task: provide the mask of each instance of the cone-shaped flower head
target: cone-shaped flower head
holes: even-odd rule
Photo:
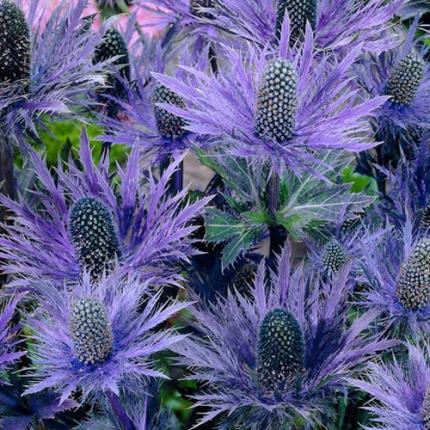
[[[425,394],[421,410],[421,412],[423,423],[424,430],[430,430],[430,387],[428,387]]]
[[[307,20],[314,29],[315,27],[317,16],[317,0],[278,0],[277,4],[276,23],[276,37],[279,39],[286,12],[288,13],[291,23],[291,29],[292,35],[291,42],[296,41],[302,33],[304,34]]]
[[[297,104],[296,96],[297,86],[297,76],[294,67],[288,60],[282,59],[273,59],[267,65],[258,89],[255,121],[257,134],[261,137],[266,137],[274,140],[279,143],[289,140],[293,135],[296,120]]]
[[[73,304],[70,319],[70,326],[76,358],[83,364],[96,364],[105,362],[112,352],[113,344],[112,329],[106,313],[106,309],[103,303],[98,300],[92,299],[81,299]]]
[[[112,64],[119,72],[122,78],[126,80],[130,80],[130,67],[129,54],[126,42],[120,32],[114,28],[109,28],[105,34],[102,43],[98,45],[95,51],[93,60],[94,64],[101,63],[115,58]],[[115,84],[115,80],[111,75],[108,82],[111,86]]]
[[[31,57],[31,41],[30,30],[23,11],[13,2],[9,0],[3,0],[0,4],[0,83],[5,82],[27,81],[30,77]]]
[[[258,339],[258,373],[260,384],[268,390],[273,391],[286,384],[290,384],[295,382],[303,368],[304,362],[304,343],[303,334],[299,324],[293,315],[284,309],[277,308],[269,312],[264,319],[260,327]]]
[[[402,105],[407,105],[414,100],[420,85],[424,77],[425,66],[424,59],[413,53],[411,53],[403,59],[393,71],[390,76],[386,86],[385,93],[392,96],[392,101],[397,104]]]
[[[101,202],[92,197],[84,197],[76,202],[72,207],[70,211],[69,222],[71,239],[75,249],[81,268],[87,270],[94,277],[99,277],[106,268],[107,264],[120,254],[117,234],[111,213],[107,207]]]
[[[322,259],[323,271],[333,273],[338,271],[348,260],[348,256],[343,248],[338,241],[334,239],[329,242],[325,247],[323,252]]]
[[[165,103],[180,107],[185,109],[185,104],[183,99],[163,85],[157,85],[155,88],[152,100],[156,123],[160,134],[163,138],[170,139],[175,139],[183,137],[186,133],[185,127],[186,123],[182,118],[169,112],[156,104],[161,103]]]
[[[413,252],[401,269],[400,275],[397,288],[397,295],[401,304],[408,309],[415,310],[427,307],[430,301],[430,239],[422,239],[416,246]]]

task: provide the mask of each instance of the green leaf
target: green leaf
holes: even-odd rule
[[[353,166],[349,166],[342,170],[342,181],[345,183],[350,183],[351,185],[350,191],[354,193],[365,192],[368,194],[376,195],[378,191],[377,183],[374,178],[364,175],[355,172]]]
[[[246,227],[242,221],[231,216],[215,208],[208,208],[205,219],[206,223],[206,227],[205,240],[212,242],[221,242],[226,241],[241,234],[241,233]]]
[[[271,220],[267,213],[263,211],[245,211],[247,212],[242,212],[242,214],[241,215],[248,219],[253,223],[258,224],[269,224]]]

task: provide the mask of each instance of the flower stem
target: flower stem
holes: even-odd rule
[[[286,238],[286,231],[284,227],[276,224],[276,214],[279,208],[280,184],[280,178],[276,173],[272,173],[269,179],[268,190],[268,211],[274,222],[269,228],[270,238],[270,252],[269,256],[270,260],[275,260],[275,254],[277,254],[281,251],[282,247],[285,242]]]
[[[183,186],[184,166],[183,160],[177,168],[174,173],[169,182],[169,194],[174,195],[183,190]],[[160,163],[160,175],[166,170],[168,166],[173,160],[171,156],[166,156]]]
[[[7,196],[13,199],[16,193],[15,187],[14,174],[14,154],[12,142],[4,135],[0,135],[0,190],[2,194]],[[6,213],[5,208],[0,208],[0,221],[4,221]]]
[[[134,424],[121,404],[119,397],[115,394],[113,392],[109,391],[106,395],[109,402],[112,410],[119,423],[122,425],[123,430],[137,430]]]

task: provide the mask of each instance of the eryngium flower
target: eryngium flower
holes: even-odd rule
[[[190,378],[205,382],[204,392],[196,395],[197,405],[208,409],[202,423],[218,417],[218,429],[243,428],[249,430],[276,430],[293,427],[296,417],[306,421],[306,428],[314,428],[317,422],[328,428],[332,428],[330,421],[330,403],[327,399],[334,399],[336,390],[345,386],[343,380],[357,370],[359,365],[371,358],[378,350],[393,346],[393,342],[380,340],[379,336],[365,334],[377,314],[373,312],[364,314],[352,323],[348,323],[348,312],[347,299],[349,288],[347,284],[347,269],[339,273],[332,283],[320,283],[318,277],[311,273],[305,274],[301,265],[294,271],[290,266],[290,252],[287,246],[278,260],[278,275],[271,274],[270,285],[266,284],[267,272],[263,261],[259,266],[254,285],[248,293],[230,292],[226,298],[221,298],[214,304],[191,309],[196,321],[196,334],[175,346],[174,350],[183,356],[179,363],[189,366],[193,372]]]
[[[256,104],[256,112],[255,119],[257,135],[262,138],[269,138],[281,143],[290,140],[293,136],[295,129],[297,106],[297,74],[294,67],[289,61],[281,59],[274,59],[267,64],[261,80],[257,95]]]
[[[285,18],[285,14],[288,13],[291,22],[292,42],[296,41],[305,31],[307,22],[311,23],[311,28],[315,28],[317,16],[317,0],[277,0],[277,9],[275,29],[275,34],[278,39],[281,35],[282,27]]]
[[[384,139],[386,144],[398,145],[398,140],[411,140],[418,127],[427,128],[430,121],[430,112],[428,108],[428,100],[430,96],[430,68],[424,59],[426,49],[419,48],[419,44],[414,41],[413,37],[417,25],[412,25],[408,35],[402,45],[377,55],[365,55],[354,67],[360,86],[367,96],[389,95],[390,97],[378,111],[374,125],[375,131],[381,140]]]
[[[415,53],[411,53],[401,60],[390,76],[385,89],[385,93],[391,96],[391,100],[395,103],[401,105],[408,105],[413,101],[417,93],[419,87],[424,77],[425,64],[424,60]]]
[[[19,9],[20,1],[2,0],[0,4],[3,11],[1,16],[0,29],[1,36],[0,49],[1,54],[0,91],[0,126],[6,125],[9,131],[35,130],[35,124],[46,114],[54,116],[75,115],[77,110],[92,107],[94,103],[91,93],[105,83],[103,77],[107,63],[92,64],[92,59],[95,48],[101,42],[103,32],[83,31],[85,23],[81,18],[86,4],[86,0],[78,0],[74,2],[61,2],[52,13],[46,25],[39,18],[41,8],[50,7],[39,0],[33,0],[25,18]],[[23,81],[25,81],[25,97],[23,93]],[[13,13],[15,18],[7,18]],[[29,37],[31,31],[31,44]]]
[[[4,305],[0,310],[0,371],[3,372],[6,368],[9,365],[20,358],[26,352],[15,352],[14,349],[18,343],[16,336],[17,331],[16,328],[11,328],[11,321],[16,311],[17,305],[21,297],[17,297],[4,304]],[[1,379],[0,384],[1,386]]]
[[[323,268],[324,272],[331,273],[336,272],[341,269],[348,260],[348,256],[342,246],[338,241],[334,239],[329,242],[324,248],[322,259]]]
[[[365,277],[364,281],[368,288],[363,294],[362,304],[369,309],[379,310],[382,318],[380,326],[388,328],[397,335],[402,336],[412,333],[416,335],[427,332],[430,326],[430,290],[428,282],[429,275],[427,266],[429,241],[425,237],[425,232],[413,233],[413,226],[411,221],[408,217],[402,230],[393,228],[387,230],[380,244],[369,241],[363,252],[362,266]]]
[[[105,34],[102,43],[96,48],[93,60],[94,63],[101,63],[113,59],[112,65],[118,70],[122,78],[129,80],[130,78],[130,72],[129,57],[127,45],[123,37],[119,31],[113,28],[109,28]]]
[[[196,139],[195,134],[189,132],[186,128],[186,122],[179,116],[169,111],[166,106],[186,109],[183,97],[162,85],[158,85],[151,75],[153,71],[163,73],[171,65],[173,51],[164,46],[163,40],[151,40],[138,52],[131,50],[130,55],[130,61],[133,74],[133,82],[122,81],[123,88],[126,95],[122,99],[118,97],[113,99],[122,110],[122,118],[110,118],[102,117],[100,121],[107,131],[105,135],[101,137],[105,142],[125,144],[134,147],[139,146],[143,156],[151,162],[157,162],[162,161],[169,157],[183,154],[189,148],[202,143]],[[196,59],[190,55],[189,50],[185,50],[185,63]],[[208,49],[203,49],[205,60],[208,64]],[[176,74],[183,73],[176,68]]]
[[[61,167],[57,172],[58,181],[54,182],[49,170],[43,161],[35,152],[29,151],[30,164],[38,184],[36,198],[29,203],[23,198],[17,202],[1,195],[1,204],[10,210],[13,223],[4,226],[5,233],[0,237],[1,269],[13,276],[15,285],[27,287],[43,279],[57,282],[76,281],[84,270],[90,271],[93,279],[99,277],[103,269],[109,271],[118,258],[121,273],[139,273],[142,280],[150,279],[158,285],[176,284],[181,279],[179,266],[197,252],[192,246],[193,240],[189,235],[196,229],[189,223],[203,208],[210,198],[204,198],[193,203],[185,203],[187,189],[174,196],[166,196],[169,180],[181,160],[177,160],[168,167],[157,183],[151,174],[144,172],[139,163],[139,150],[136,146],[131,153],[125,167],[119,169],[117,177],[111,177],[106,164],[94,165],[87,135],[83,130],[80,149],[80,161],[82,169],[72,161],[64,171]]]
[[[3,0],[0,6],[0,83],[9,82],[28,81],[30,74],[31,52],[31,39],[30,30],[27,21],[23,12],[15,3],[9,0]]]
[[[94,276],[98,276],[102,274],[105,269],[107,264],[120,254],[118,239],[112,216],[109,210],[103,203],[92,197],[84,197],[72,205],[69,217],[69,228],[71,239],[73,244],[81,267],[88,271]]]
[[[159,85],[154,88],[154,92],[152,100],[155,118],[160,136],[167,139],[177,139],[183,137],[187,132],[184,128],[186,124],[183,119],[167,111],[158,105],[160,103],[165,103],[177,106],[182,108],[186,107],[183,99],[162,85]]]
[[[411,254],[402,267],[399,278],[396,292],[400,302],[406,309],[415,310],[422,309],[428,306],[430,301],[430,239],[423,239],[416,244]]]
[[[375,427],[365,427],[383,430],[428,430],[430,425],[430,348],[427,340],[420,346],[408,345],[408,361],[397,361],[386,363],[369,363],[366,381],[355,379],[349,382],[368,393],[374,398],[375,402],[366,408],[371,414],[371,422]]]
[[[164,375],[153,368],[152,355],[170,347],[184,337],[169,330],[157,331],[157,327],[178,312],[187,307],[188,303],[159,304],[161,290],[157,294],[151,293],[150,282],[142,282],[136,277],[123,277],[116,271],[111,277],[102,279],[98,284],[93,284],[85,273],[82,281],[71,289],[45,283],[43,293],[40,297],[41,309],[29,317],[28,322],[34,330],[35,351],[32,357],[34,368],[32,375],[33,381],[25,393],[35,393],[47,388],[56,388],[62,402],[69,398],[76,389],[81,388],[84,399],[101,392],[110,390],[119,395],[120,391],[150,377],[163,377]]]
[[[317,150],[339,149],[357,152],[376,145],[368,118],[388,97],[376,98],[357,104],[357,93],[350,89],[348,71],[360,52],[354,49],[340,62],[328,53],[321,64],[315,56],[311,27],[308,26],[303,49],[295,50],[289,46],[289,23],[287,18],[278,51],[270,53],[250,47],[248,53],[226,48],[227,65],[219,71],[218,75],[206,75],[198,68],[184,67],[186,76],[180,79],[159,74],[153,74],[161,83],[183,98],[187,104],[187,109],[165,104],[164,108],[173,114],[183,117],[188,123],[186,129],[201,136],[214,145],[220,145],[228,155],[250,157],[269,162],[276,171],[286,164],[295,167],[301,167],[304,160],[310,161]]]
[[[257,363],[257,370],[259,381],[262,387],[270,391],[276,391],[283,390],[286,384],[295,384],[297,383],[304,364],[304,342],[302,330],[295,317],[283,308],[271,310],[264,318],[260,326],[258,336]]]
[[[224,29],[230,34],[232,33],[246,41],[250,41],[262,48],[270,44],[274,46],[278,44],[283,23],[288,14],[292,33],[291,43],[302,42],[306,29],[306,21],[314,30],[316,47],[322,50],[334,50],[337,55],[346,55],[352,48],[362,45],[362,49],[374,52],[379,52],[399,44],[398,39],[391,30],[391,21],[403,2],[395,0],[387,2],[383,0],[357,1],[353,0],[249,0],[245,7],[242,0],[218,0],[215,5],[212,21],[207,21],[218,28]],[[244,43],[245,50],[247,45]]]

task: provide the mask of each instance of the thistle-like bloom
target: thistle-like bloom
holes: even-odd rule
[[[54,181],[43,160],[35,153],[30,151],[31,167],[39,184],[34,198],[27,202],[23,197],[17,202],[1,196],[1,203],[11,211],[13,223],[4,226],[6,233],[0,239],[1,247],[2,271],[14,276],[15,286],[29,286],[43,279],[57,282],[76,281],[84,270],[88,271],[94,280],[100,277],[103,271],[109,271],[118,259],[120,273],[138,273],[142,280],[151,278],[158,286],[180,281],[178,264],[186,261],[197,252],[192,246],[193,240],[188,236],[196,229],[189,223],[211,199],[205,198],[191,204],[185,201],[186,189],[175,196],[165,197],[169,179],[179,164],[180,159],[169,166],[157,183],[151,175],[145,179],[139,163],[138,148],[133,150],[124,169],[119,167],[118,180],[109,176],[107,165],[94,166],[88,139],[83,130],[80,151],[80,160],[83,170],[71,162],[64,171],[61,167],[57,172],[58,182]]]
[[[377,56],[369,54],[359,61],[354,70],[360,85],[370,97],[382,95],[389,96],[389,100],[385,102],[377,112],[376,119],[374,125],[376,136],[386,144],[379,149],[385,151],[389,163],[393,164],[393,156],[389,154],[395,150],[383,147],[389,145],[394,146],[404,143],[409,143],[416,140],[418,128],[428,128],[430,121],[430,112],[428,108],[428,100],[430,96],[430,68],[424,57],[426,52],[425,48],[421,49],[414,40],[414,35],[416,31],[416,25],[412,25],[405,40],[400,46],[384,52]],[[377,164],[382,164],[381,160],[376,160]]]
[[[231,291],[228,297],[208,307],[192,309],[196,322],[197,335],[174,347],[175,351],[182,355],[180,362],[194,370],[190,378],[206,382],[205,391],[196,396],[197,404],[209,409],[202,422],[218,417],[220,429],[243,428],[252,430],[288,428],[298,422],[306,422],[305,428],[312,428],[320,420],[330,429],[330,403],[326,400],[333,397],[336,390],[345,385],[343,380],[379,350],[393,346],[393,341],[383,341],[377,336],[363,334],[377,315],[373,312],[367,313],[348,326],[347,319],[348,309],[345,305],[348,293],[347,270],[342,271],[331,284],[320,284],[317,276],[306,276],[301,266],[294,270],[290,267],[290,252],[287,246],[278,260],[278,276],[272,275],[270,286],[265,283],[266,270],[262,262],[259,267],[253,287],[249,295]]]
[[[34,330],[33,337],[36,343],[35,351],[32,357],[34,369],[32,373],[34,380],[24,395],[38,392],[47,388],[55,388],[60,395],[60,403],[66,400],[80,386],[84,399],[102,392],[111,391],[117,395],[124,389],[150,377],[163,377],[164,375],[153,368],[151,355],[170,347],[184,337],[169,330],[156,331],[156,327],[189,305],[185,302],[158,305],[161,292],[152,295],[148,282],[142,283],[136,276],[125,279],[116,272],[95,285],[88,276],[84,274],[82,282],[70,289],[47,284],[42,296],[40,313],[29,317],[29,322]]]
[[[221,70],[218,75],[207,75],[196,68],[184,68],[189,78],[180,79],[158,74],[153,74],[160,82],[187,102],[186,109],[164,103],[160,106],[172,113],[182,117],[189,123],[185,128],[199,135],[208,136],[211,143],[226,146],[226,151],[235,156],[252,157],[271,162],[272,168],[278,171],[284,163],[300,167],[304,159],[313,159],[310,153],[323,149],[341,149],[355,152],[367,149],[377,144],[373,139],[368,120],[373,111],[385,101],[385,97],[378,97],[357,105],[357,93],[349,88],[348,70],[358,55],[358,50],[354,49],[340,63],[332,55],[318,62],[315,55],[312,31],[308,25],[303,49],[296,50],[289,47],[290,27],[288,17],[284,25],[279,50],[271,53],[250,47],[248,56],[234,49],[226,49],[226,55],[229,65]]]
[[[430,426],[430,348],[427,341],[420,346],[408,345],[408,360],[404,362],[395,361],[391,363],[370,363],[367,375],[367,380],[350,380],[352,384],[371,395],[376,401],[373,405],[365,407],[372,415],[371,421],[375,426],[364,428],[383,430],[428,430]]]
[[[263,47],[270,43],[276,45],[279,40],[283,23],[287,13],[291,22],[291,44],[300,40],[306,31],[306,22],[310,23],[315,33],[315,46],[320,49],[334,50],[339,54],[345,55],[350,50],[360,45],[366,50],[380,52],[390,46],[396,46],[397,40],[389,30],[391,25],[390,21],[399,9],[402,1],[392,1],[374,0],[363,2],[358,2],[354,0],[250,0],[245,4],[239,0],[217,0],[213,23],[218,28],[225,29],[228,33],[232,33]]]
[[[363,267],[367,289],[363,294],[362,304],[368,309],[377,310],[381,313],[381,324],[392,332],[401,337],[411,334],[417,335],[428,331],[430,322],[430,241],[421,231],[414,235],[411,221],[408,217],[402,230],[391,229],[380,243],[369,242],[369,246],[364,250]]]
[[[380,172],[385,175],[386,189],[379,202],[378,208],[379,216],[388,217],[391,223],[399,227],[403,226],[409,216],[415,229],[426,229],[430,228],[430,171],[428,167],[430,164],[430,137],[427,133],[416,147],[411,145],[408,158],[402,159],[396,169],[392,171],[387,169],[379,168]]]
[[[105,142],[125,144],[133,147],[138,146],[146,158],[151,162],[163,161],[168,156],[175,156],[183,154],[187,149],[198,143],[204,145],[186,127],[187,123],[179,116],[168,111],[160,104],[166,104],[182,108],[186,108],[185,102],[183,98],[163,85],[158,84],[151,76],[151,72],[163,73],[171,66],[172,52],[168,46],[164,46],[163,41],[152,40],[148,42],[144,48],[139,50],[134,49],[130,56],[132,73],[132,83],[122,81],[125,97],[113,99],[121,110],[122,114],[120,118],[102,118],[101,123],[109,131],[102,138]],[[191,61],[191,56],[186,53],[182,60],[187,63]],[[208,56],[206,54],[204,64],[198,64],[202,68],[208,64]],[[177,71],[177,77],[182,76],[183,72]],[[203,51],[208,53],[208,47]]]
[[[11,320],[15,313],[19,298],[18,297],[11,300],[0,309],[0,371],[3,372],[7,367],[26,353],[22,351],[17,353],[14,349],[18,343],[16,337],[17,328],[11,328]],[[1,379],[0,384],[1,386]]]
[[[80,0],[69,6],[64,1],[54,9],[44,29],[39,19],[41,3],[37,0],[32,3],[26,16],[20,8],[20,1],[2,0],[0,6],[2,17],[0,23],[2,38],[0,42],[1,61],[0,82],[0,110],[2,114],[1,122],[6,124],[9,130],[15,131],[26,129],[35,132],[35,124],[42,114],[58,115],[71,114],[73,110],[89,107],[93,102],[90,96],[91,91],[104,84],[103,74],[106,67],[104,63],[93,64],[92,59],[95,48],[101,42],[102,34],[83,30],[86,23],[80,19],[85,7],[85,0]]]
[[[381,228],[371,228],[366,226],[362,218],[366,215],[362,212],[358,213],[352,213],[344,209],[342,209],[336,222],[328,226],[327,230],[321,232],[324,237],[323,243],[318,243],[311,241],[308,246],[311,254],[310,256],[313,263],[320,271],[323,276],[331,276],[343,268],[346,264],[351,263],[351,275],[355,277],[360,270],[360,265],[363,258],[363,249],[370,243],[376,243],[385,236],[386,231]]]

